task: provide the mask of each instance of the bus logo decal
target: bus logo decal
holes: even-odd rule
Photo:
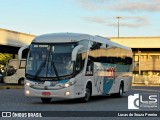
[[[113,67],[108,66],[106,69],[106,77],[109,79],[115,79],[116,77],[116,65]]]

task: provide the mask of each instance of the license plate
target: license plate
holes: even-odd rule
[[[42,92],[42,95],[45,96],[50,96],[52,94],[49,92]]]

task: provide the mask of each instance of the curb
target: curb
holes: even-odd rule
[[[13,86],[8,85],[4,86],[0,86],[0,90],[5,89],[23,89],[25,87],[23,86]]]
[[[132,86],[141,86],[152,87],[150,86],[155,87],[153,86],[158,87],[160,86],[160,85],[151,85],[139,84],[132,84]]]

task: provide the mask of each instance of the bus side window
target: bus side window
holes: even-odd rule
[[[86,72],[86,76],[93,76],[94,62],[93,62],[91,57],[89,56],[88,58]]]
[[[75,67],[76,65],[76,72],[79,73],[83,68],[82,53],[78,53],[77,56],[76,63]]]
[[[132,63],[132,58],[128,57],[126,57],[125,60],[125,64],[127,65],[131,65]]]
[[[76,73],[78,73],[82,71],[84,67],[85,59],[86,61],[87,52],[87,48],[83,47],[85,48],[79,50],[77,54],[76,62],[75,65],[75,69]]]
[[[20,60],[19,70],[20,69],[25,69],[26,61],[24,60]]]

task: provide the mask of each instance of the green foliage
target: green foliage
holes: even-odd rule
[[[143,72],[143,76],[144,75],[148,76],[149,75],[148,72]]]
[[[0,65],[6,65],[6,62],[7,64],[9,60],[12,59],[13,55],[12,57],[12,54],[2,53],[0,53]]]

